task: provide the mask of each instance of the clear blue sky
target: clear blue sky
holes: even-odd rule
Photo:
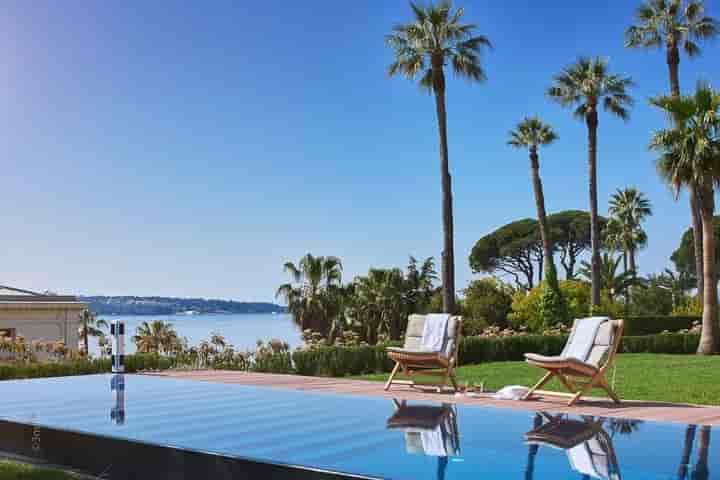
[[[347,280],[373,266],[405,265],[408,255],[438,257],[441,247],[440,198],[436,126],[432,98],[404,79],[388,79],[384,73],[392,55],[382,41],[392,25],[411,18],[406,1],[218,2],[56,2],[5,1],[1,18],[0,145],[3,165],[0,185],[3,229],[2,282],[28,288],[91,294],[148,294],[272,300],[276,286],[286,280],[280,266],[308,252],[342,257]],[[549,211],[587,207],[585,126],[543,96],[553,74],[582,54],[607,56],[613,71],[633,76],[637,103],[628,124],[601,114],[599,132],[599,207],[605,213],[610,192],[634,184],[650,197],[656,213],[647,223],[650,245],[639,257],[641,271],[661,271],[690,220],[685,197],[677,203],[658,179],[646,146],[650,131],[663,125],[663,118],[647,105],[647,97],[669,90],[663,53],[624,50],[622,33],[631,20],[636,1],[597,2],[508,0],[504,2],[463,1],[467,16],[496,46],[483,60],[490,81],[478,86],[450,78],[448,89],[449,141],[454,188],[458,289],[472,278],[466,259],[475,240],[504,223],[535,214],[526,154],[506,147],[507,131],[526,114],[539,114],[558,129],[560,142],[541,152],[541,170]],[[681,87],[690,89],[698,78],[718,79],[720,42],[706,44],[702,58],[681,63]],[[707,1],[710,15],[720,16],[718,1]]]

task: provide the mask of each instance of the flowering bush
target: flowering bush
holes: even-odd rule
[[[38,354],[44,353],[50,359],[54,361],[59,361],[72,358],[76,355],[61,341],[42,341],[36,340],[28,343],[22,335],[18,335],[14,338],[0,335],[0,352],[8,354],[7,360],[18,362],[30,363],[38,361]]]

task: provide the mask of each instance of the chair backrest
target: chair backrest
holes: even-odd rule
[[[582,360],[599,368],[603,362],[607,363],[616,353],[622,333],[623,324],[623,320],[614,320],[604,317],[605,319],[598,327],[591,345],[589,347],[586,357]],[[561,355],[565,355],[570,348],[572,343],[577,340],[576,334],[579,322],[587,319],[576,319],[567,343]]]
[[[448,320],[447,327],[442,350],[447,358],[456,359],[459,346],[462,329],[462,317],[458,316],[451,316]],[[426,316],[418,314],[413,314],[408,317],[408,321],[404,343],[404,348],[409,349],[418,349],[422,348],[422,339]]]

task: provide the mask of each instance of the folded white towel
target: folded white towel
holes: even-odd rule
[[[425,350],[433,352],[438,352],[442,349],[446,334],[447,326],[450,314],[427,314],[425,320],[421,342],[422,348]]]
[[[493,399],[510,400],[520,400],[526,395],[529,390],[527,387],[523,386],[513,385],[515,386],[508,386],[504,387],[492,395]]]
[[[608,320],[608,317],[588,317],[590,318],[579,319],[571,336],[561,355],[562,357],[567,358],[571,357],[584,362],[587,360],[601,324]]]

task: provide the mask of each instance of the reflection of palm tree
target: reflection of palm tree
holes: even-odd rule
[[[697,460],[691,476],[692,480],[709,480],[708,458],[711,427],[709,426],[702,426],[699,433],[698,440],[698,451]]]
[[[535,444],[531,444],[528,448],[528,455],[525,473],[525,480],[532,480],[534,475],[534,464],[538,449],[539,445]],[[533,424],[533,430],[539,428],[542,424],[542,416],[537,412],[534,417]]]
[[[678,470],[678,480],[685,480],[687,476],[687,470],[690,462],[690,458],[692,451],[693,443],[696,432],[697,426],[692,424],[687,426],[685,435],[684,446],[681,458],[680,466]]]
[[[640,425],[644,422],[641,420],[636,420],[617,418],[609,418],[609,428],[611,432],[611,439],[617,434],[624,435],[630,435],[640,430]]]

